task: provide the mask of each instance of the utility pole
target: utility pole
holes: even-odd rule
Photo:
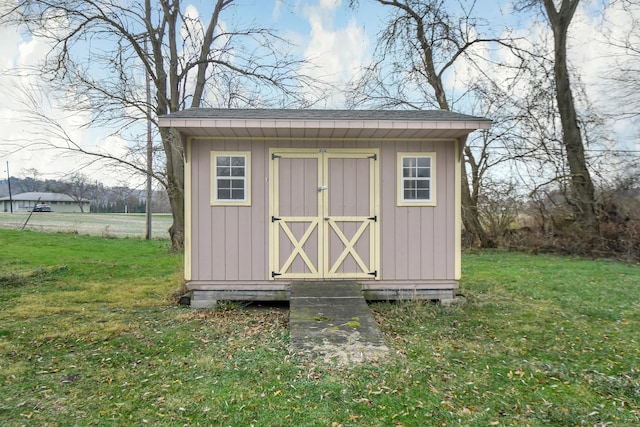
[[[13,213],[13,206],[12,195],[10,177],[9,167],[9,163],[7,160],[6,163],[7,174],[8,186],[9,193],[10,209],[10,213]]]
[[[151,240],[152,236],[152,174],[153,170],[152,166],[153,152],[152,139],[151,116],[151,97],[150,76],[148,71],[145,67],[146,93],[146,98],[147,106],[146,110],[147,114],[147,158],[146,203],[146,240]],[[147,38],[145,35],[144,45],[145,55],[147,52]]]

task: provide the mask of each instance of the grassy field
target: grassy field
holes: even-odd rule
[[[30,212],[16,212],[12,213],[0,213],[0,228],[15,229],[22,229],[36,231],[57,232],[108,237],[145,237],[146,231],[146,219],[145,214],[116,214],[80,213],[36,212],[30,216]],[[153,214],[152,219],[152,238],[169,239],[168,230],[172,223],[172,216],[168,214]]]
[[[229,304],[217,310],[193,310],[172,305],[172,295],[180,285],[180,257],[169,253],[167,242],[0,230],[0,426],[144,425],[305,426],[640,426],[640,267],[623,263],[496,252],[465,253],[462,291],[468,300],[464,306],[445,307],[419,302],[381,303],[371,306],[394,352],[387,361],[344,367],[299,361],[288,354],[287,307],[245,307]]]

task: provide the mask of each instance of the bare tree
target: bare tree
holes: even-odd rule
[[[502,203],[504,199],[490,188],[485,188],[487,183],[502,182],[505,175],[513,175],[510,169],[519,156],[523,154],[522,150],[513,150],[514,146],[513,141],[518,134],[519,125],[521,118],[514,110],[508,87],[504,88],[505,84],[496,78],[492,80],[485,78],[476,80],[467,84],[467,104],[471,114],[492,118],[492,126],[490,130],[472,133],[467,140],[463,152],[467,169],[470,206],[475,207],[474,212],[487,236],[483,246],[493,246],[497,244],[496,234],[491,232],[490,223],[484,219],[491,213],[486,211],[491,204],[490,199],[496,195],[495,203]],[[478,238],[465,230],[464,236],[466,245],[472,245],[476,243]],[[516,182],[516,178],[511,181]]]
[[[631,118],[640,119],[640,72],[640,0],[618,0],[611,3],[610,7],[617,6],[624,12],[629,22],[629,30],[622,34],[608,34],[608,43],[612,47],[611,54],[612,63],[611,72],[604,78],[608,81],[607,88],[607,94],[615,99],[618,103],[625,107],[614,111],[615,115],[624,119]],[[618,28],[617,22],[612,22],[611,27]]]
[[[370,103],[383,107],[418,108],[433,107],[449,111],[453,111],[459,100],[466,97],[467,93],[455,93],[445,85],[445,77],[453,71],[454,66],[464,59],[473,64],[472,47],[481,43],[502,42],[496,39],[478,37],[480,21],[472,16],[474,2],[466,10],[462,3],[456,5],[459,9],[452,11],[445,0],[369,0],[388,7],[391,12],[385,27],[381,33],[375,53],[375,61],[366,69],[354,88],[353,105]],[[482,247],[490,247],[494,245],[484,230],[478,213],[477,196],[472,194],[466,168],[462,168],[461,176],[463,221],[466,233]],[[479,173],[486,159],[474,159],[474,152],[467,147],[465,151],[466,164],[470,166],[476,189],[480,182]],[[352,6],[359,2],[352,0]]]
[[[595,206],[595,188],[587,164],[584,144],[577,111],[575,105],[567,57],[567,47],[568,31],[576,10],[579,4],[579,0],[563,0],[559,2],[552,0],[534,0],[519,4],[518,8],[522,10],[537,6],[541,6],[552,30],[554,41],[554,74],[556,102],[562,129],[562,142],[570,174],[569,178],[571,191],[567,202],[571,205],[575,221],[588,230],[597,230],[598,224]]]
[[[521,209],[522,203],[517,183],[511,180],[498,180],[488,179],[483,182],[482,191],[478,199],[479,212],[484,226],[488,234],[496,241],[503,240],[509,233],[516,226]]]
[[[71,197],[78,206],[81,212],[84,212],[84,204],[91,201],[90,199],[96,187],[92,184],[87,176],[80,173],[74,173],[67,177],[60,187],[59,191]]]
[[[42,182],[39,178],[40,174],[36,168],[30,168],[23,172],[24,177],[19,182],[17,186],[18,191],[25,192],[38,192],[42,191]]]
[[[15,4],[0,6],[0,22],[14,22],[35,36],[49,40],[51,49],[41,69],[33,70],[50,83],[68,111],[88,113],[87,126],[108,126],[123,136],[127,132],[135,135],[140,122],[149,119],[155,122],[158,116],[185,109],[209,106],[266,105],[276,102],[304,105],[306,101],[298,94],[309,81],[295,72],[299,64],[287,54],[287,42],[269,29],[252,24],[234,27],[234,22],[223,22],[222,16],[231,10],[236,0],[217,0],[207,3],[209,17],[199,17],[193,8],[176,0],[101,0],[17,0]],[[184,237],[183,153],[182,144],[177,134],[169,129],[159,129],[164,169],[153,174],[166,189],[171,203],[173,222],[170,232],[174,249],[181,249]],[[146,173],[145,163],[134,155],[126,160],[103,153],[91,153],[110,160],[123,160],[126,165]],[[152,117],[148,117],[144,86],[145,74],[149,76],[155,94],[150,107]],[[58,136],[64,138],[70,150],[87,151],[58,126]]]

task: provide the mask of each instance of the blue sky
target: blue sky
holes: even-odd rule
[[[369,61],[381,23],[389,10],[369,0],[361,0],[358,10],[348,9],[348,0],[239,0],[232,14],[223,15],[224,20],[238,19],[244,22],[252,22],[275,29],[296,45],[297,55],[310,61],[307,72],[320,76],[337,85],[344,84],[357,75],[359,67]],[[16,149],[32,140],[34,135],[24,130],[36,128],[35,124],[27,126],[20,120],[25,116],[20,111],[20,95],[15,87],[32,83],[32,77],[11,77],[20,67],[36,65],[46,55],[47,47],[42,40],[25,38],[14,28],[0,26],[0,39],[4,42],[0,53],[0,95],[4,102],[0,104],[0,164],[10,161],[12,175],[24,177],[28,170],[34,168],[40,172],[42,178],[56,178],[68,171],[77,169],[83,162],[76,158],[63,156],[58,153]],[[604,98],[591,83],[600,80],[607,65],[609,52],[598,37],[604,31],[600,25],[600,0],[582,0],[583,6],[571,28],[572,62],[580,73],[580,78],[588,85],[589,94],[596,103]],[[547,31],[545,25],[532,25],[529,17],[510,14],[509,1],[478,0],[475,4],[475,11],[482,15],[495,28],[501,28],[507,23],[522,34]],[[55,117],[74,138],[90,147],[108,151],[115,155],[125,152],[128,142],[113,136],[108,136],[110,129],[82,130],[77,127],[83,117]],[[110,185],[117,185],[121,171],[111,173],[94,165],[81,171]],[[620,23],[619,28],[614,25],[606,31],[620,31],[627,22],[622,11],[612,11],[610,18],[614,24]],[[342,92],[335,92],[322,107],[343,107],[344,98]],[[209,0],[183,0],[184,5],[193,4],[205,17]],[[56,115],[56,100],[50,100],[49,111]],[[629,123],[621,123],[620,128],[629,128]],[[615,108],[604,104],[602,108],[608,109]]]

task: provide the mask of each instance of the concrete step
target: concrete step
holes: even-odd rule
[[[378,360],[386,355],[389,351],[382,334],[363,296],[359,285],[355,282],[297,282],[292,284],[290,302],[290,351],[296,357],[313,360],[320,359],[327,363],[344,364]]]

